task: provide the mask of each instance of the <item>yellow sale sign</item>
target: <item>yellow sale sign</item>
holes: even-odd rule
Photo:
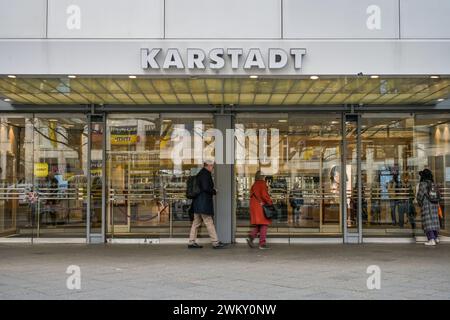
[[[48,176],[49,171],[48,164],[46,163],[35,163],[34,168],[34,173],[35,177],[39,178],[43,178]]]

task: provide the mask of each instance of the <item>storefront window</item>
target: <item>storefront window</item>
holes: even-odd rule
[[[445,174],[450,161],[448,138],[448,124],[450,120],[447,116],[431,114],[426,115],[398,114],[381,115],[373,114],[363,114],[362,119],[362,155],[363,205],[364,236],[387,236],[406,236],[421,235],[421,210],[416,200],[417,186],[419,182],[419,171],[428,168],[433,172],[435,182],[441,191],[443,197],[441,203],[441,226],[444,232],[448,229],[447,217],[449,177]]]
[[[0,200],[0,232],[5,235],[33,237],[76,237],[85,235],[86,211],[86,174],[87,136],[86,116],[80,115],[47,115],[43,116],[13,115],[1,117],[0,140],[1,147],[0,154],[1,195]]]
[[[242,148],[236,147],[236,214],[237,236],[245,236],[250,226],[249,212],[250,190],[257,170],[261,170],[266,177],[270,193],[278,212],[268,232],[274,235],[284,237],[292,237],[317,233],[326,234],[337,234],[341,233],[340,186],[340,170],[341,120],[339,114],[326,115],[322,114],[293,114],[238,114],[236,118],[236,130],[243,130],[243,139],[236,141]],[[270,162],[264,161],[262,154],[269,155]],[[272,130],[277,130],[279,135],[275,136]],[[267,152],[260,153],[263,148],[267,148]],[[265,143],[265,136],[269,137]]]
[[[358,120],[347,117],[344,126],[346,142],[345,165],[341,168],[342,123],[341,114],[269,113],[237,113],[235,119],[235,201],[236,237],[245,236],[250,227],[249,210],[250,191],[257,169],[267,177],[267,185],[278,212],[269,231],[272,236],[287,237],[305,236],[317,234],[335,236],[341,234],[344,222],[349,232],[358,232],[361,223],[364,237],[394,236],[407,237],[423,235],[420,208],[415,199],[420,170],[431,169],[442,196],[440,207],[442,234],[449,234],[450,154],[449,115],[432,113],[364,113],[360,115],[360,157],[358,157]],[[202,165],[197,160],[214,155],[214,137],[205,133],[215,125],[211,114],[109,114],[104,128],[103,119],[91,121],[91,146],[90,163],[91,185],[91,233],[102,233],[102,189],[106,190],[106,230],[110,237],[130,236],[137,237],[187,237],[190,228],[189,201],[185,196],[186,179]],[[88,122],[85,115],[9,114],[0,116],[0,236],[53,237],[86,237],[88,155]],[[189,138],[181,150],[186,155],[181,162],[174,161],[178,138],[173,133],[181,128]],[[358,160],[361,166],[361,222],[358,218]],[[346,192],[347,221],[342,221],[342,191]],[[201,153],[194,153],[195,137],[199,137],[203,148]],[[104,134],[106,134],[106,159],[103,148]],[[220,189],[220,180],[215,183]]]
[[[434,180],[440,191],[441,195],[440,208],[439,213],[440,217],[441,233],[448,236],[450,232],[450,176],[450,136],[449,131],[450,115],[446,114],[416,114],[414,121],[414,153],[418,169],[414,172],[414,176],[411,180],[415,182],[419,181],[419,175],[417,170],[422,170],[426,168],[430,169],[434,175]],[[416,220],[420,220],[418,211]]]

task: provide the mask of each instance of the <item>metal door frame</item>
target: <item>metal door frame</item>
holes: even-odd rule
[[[87,175],[87,202],[86,225],[86,243],[105,243],[106,239],[106,194],[105,176],[106,172],[105,166],[106,162],[105,158],[106,152],[105,148],[106,144],[106,116],[104,113],[96,114],[94,108],[92,108],[92,112],[87,114],[88,124],[88,134]],[[92,202],[91,193],[92,173],[91,175],[92,166],[91,162],[92,146],[92,123],[101,123],[103,128],[102,141],[102,184],[101,217],[101,229],[100,233],[92,233],[91,228],[91,208]],[[101,121],[93,122],[92,117],[102,118]]]

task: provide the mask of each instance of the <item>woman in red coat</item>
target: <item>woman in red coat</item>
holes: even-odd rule
[[[273,203],[268,192],[268,188],[263,176],[262,176],[260,171],[257,171],[255,177],[255,181],[251,188],[250,195],[250,216],[251,224],[255,226],[252,229],[247,240],[248,245],[253,248],[254,246],[253,240],[257,237],[259,232],[259,249],[268,249],[266,242],[266,238],[268,226],[271,224],[271,220],[266,218],[263,211],[262,205],[269,204],[267,205],[272,205]]]

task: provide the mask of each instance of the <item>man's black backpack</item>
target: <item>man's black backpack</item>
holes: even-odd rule
[[[428,190],[427,196],[430,202],[435,204],[440,202],[440,197],[441,199],[440,193],[436,186],[433,182],[428,182]]]
[[[193,199],[197,197],[200,193],[201,191],[198,184],[198,180],[196,175],[189,177],[186,183],[186,197],[189,199]]]

